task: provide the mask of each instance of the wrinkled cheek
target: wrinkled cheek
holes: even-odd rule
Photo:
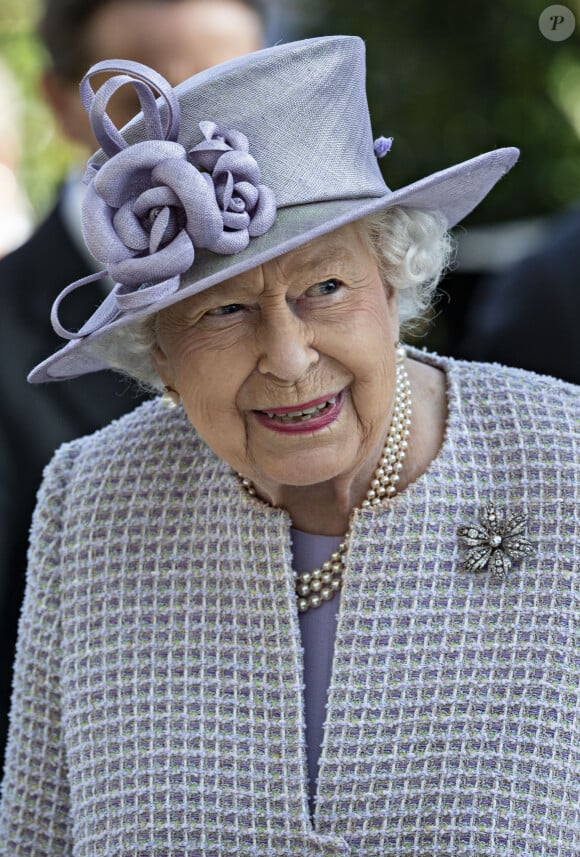
[[[219,389],[208,389],[205,384],[201,389],[191,383],[183,385],[182,402],[190,421],[203,440],[223,459],[236,469],[240,468],[245,460],[248,442],[244,415],[230,397],[221,396]]]
[[[382,431],[387,417],[395,390],[396,364],[394,357],[394,350],[390,343],[384,343],[382,353],[376,353],[374,359],[355,369],[354,381],[351,388],[353,403],[359,422],[364,428],[366,434],[373,434],[377,431]]]
[[[219,456],[236,468],[245,460],[247,445],[246,411],[237,404],[244,385],[254,366],[251,358],[242,350],[231,349],[227,335],[219,335],[220,344],[216,346],[216,336],[206,336],[200,329],[186,333],[181,342],[173,341],[171,360],[175,385],[190,421],[203,439]]]
[[[248,462],[252,460],[252,443],[243,416],[237,412],[228,411],[209,414],[204,418],[202,428],[198,428],[198,432],[204,440],[213,450],[217,456],[231,466],[235,471],[246,472],[248,468]]]

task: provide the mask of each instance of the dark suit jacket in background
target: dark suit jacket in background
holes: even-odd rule
[[[580,385],[580,338],[578,331],[580,320],[580,210],[573,209],[555,218],[546,239],[539,249],[496,276],[484,279],[477,289],[471,303],[462,339],[455,353],[468,359],[497,362],[559,377]]]
[[[101,372],[75,380],[43,385],[29,385],[25,379],[31,368],[63,344],[53,331],[50,322],[50,309],[55,298],[64,286],[91,273],[66,229],[58,204],[28,242],[0,261],[0,397],[2,412],[0,428],[0,751],[3,757],[17,626],[24,588],[28,534],[37,491],[44,467],[60,444],[101,427],[138,405],[144,396],[130,382],[113,373]],[[102,298],[104,285],[100,282],[77,292],[65,300],[61,317],[66,326],[76,329],[87,319]]]

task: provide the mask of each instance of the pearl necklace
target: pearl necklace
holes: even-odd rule
[[[397,361],[395,390],[392,419],[382,453],[365,497],[361,504],[361,508],[369,508],[383,504],[395,495],[408,445],[411,420],[411,398],[409,377],[404,364],[406,353],[404,347],[398,345],[396,351]],[[349,542],[350,528],[340,546],[319,568],[296,575],[295,586],[299,612],[305,612],[310,608],[314,608],[329,600],[341,589],[345,571],[345,558]],[[240,475],[243,486],[250,495],[255,496],[256,491],[251,481]]]

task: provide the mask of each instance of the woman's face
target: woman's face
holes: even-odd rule
[[[157,345],[152,359],[164,382],[177,390],[192,424],[216,453],[271,497],[283,486],[306,486],[356,475],[362,466],[375,465],[389,417],[395,378],[395,344],[398,338],[396,296],[387,293],[360,225],[352,223],[263,265],[180,302],[160,312],[157,319]]]

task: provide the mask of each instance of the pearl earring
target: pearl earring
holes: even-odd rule
[[[181,399],[179,393],[171,387],[166,385],[163,393],[161,399],[162,404],[166,407],[170,409],[177,407],[181,403]]]

